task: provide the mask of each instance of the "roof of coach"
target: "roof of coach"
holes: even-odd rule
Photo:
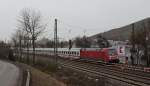
[[[76,51],[80,51],[81,48],[72,48],[69,50],[69,48],[58,48],[58,51]],[[35,48],[35,50],[40,50],[49,51],[53,51],[55,49],[53,48]],[[32,48],[29,48],[29,50],[32,50]]]

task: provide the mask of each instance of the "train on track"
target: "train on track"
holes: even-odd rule
[[[57,55],[64,58],[75,59],[83,59],[88,60],[99,61],[107,63],[119,63],[119,59],[117,54],[117,50],[114,48],[74,48],[70,49],[66,48],[58,48],[57,51]],[[35,54],[50,55],[54,55],[54,48],[35,48]],[[32,48],[29,48],[28,51],[29,49],[29,53],[32,53],[33,49],[32,51]],[[25,50],[23,51],[26,52],[27,52],[27,49],[23,49]]]

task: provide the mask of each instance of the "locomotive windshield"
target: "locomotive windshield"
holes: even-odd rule
[[[114,49],[109,49],[109,53],[108,51],[109,55],[114,55],[116,52],[116,50]]]

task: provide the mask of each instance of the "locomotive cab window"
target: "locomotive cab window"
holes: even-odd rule
[[[109,49],[108,53],[110,54],[108,55],[112,55],[116,54],[116,50],[114,49]]]

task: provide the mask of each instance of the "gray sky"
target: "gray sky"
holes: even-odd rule
[[[58,26],[59,36],[61,36],[63,40],[64,39],[65,39],[77,36],[81,36],[84,34],[88,35],[92,35],[97,33],[106,31],[111,29],[120,27],[131,23],[148,17],[150,16],[150,0],[1,0],[0,5],[0,39],[6,40],[10,39],[10,38],[15,31],[17,25],[17,21],[16,21],[20,11],[24,8],[29,8],[36,9],[40,10],[44,18],[45,23],[46,22],[50,24],[49,25],[46,30],[47,32],[43,35],[52,38],[54,18],[58,18],[59,21]],[[70,35],[69,33],[68,35],[69,31],[70,29]]]

